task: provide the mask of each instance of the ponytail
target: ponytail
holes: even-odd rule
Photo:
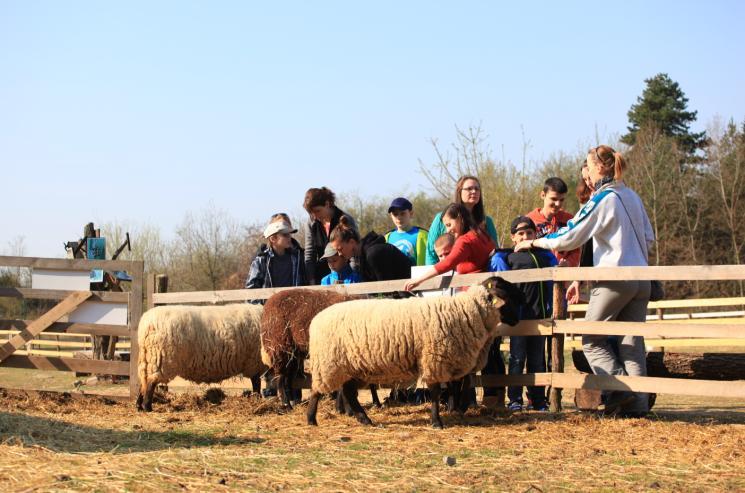
[[[360,241],[360,237],[358,232],[351,224],[347,216],[342,215],[339,220],[338,224],[331,232],[329,236],[329,242],[335,241],[338,239],[345,243],[351,240]]]
[[[614,179],[618,180],[622,179],[623,174],[627,166],[625,159],[620,152],[613,152],[614,164]]]

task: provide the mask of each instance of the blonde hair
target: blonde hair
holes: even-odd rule
[[[588,154],[588,159],[589,159],[603,170],[602,174],[606,176],[612,173],[615,180],[621,180],[627,164],[621,153],[606,145],[600,145],[590,150]]]

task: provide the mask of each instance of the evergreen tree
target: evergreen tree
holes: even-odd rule
[[[637,103],[631,106],[628,115],[630,125],[628,129],[629,133],[623,136],[621,141],[632,146],[636,143],[636,137],[639,130],[645,126],[654,126],[664,134],[675,139],[678,146],[686,155],[691,156],[698,150],[704,148],[707,140],[705,132],[695,133],[690,132],[690,124],[696,120],[697,111],[687,111],[688,100],[678,83],[669,78],[668,74],[660,73],[653,77],[645,80],[646,86],[641,96],[637,98]]]

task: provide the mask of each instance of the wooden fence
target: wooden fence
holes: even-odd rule
[[[143,308],[143,292],[144,266],[142,261],[117,261],[0,256],[0,267],[48,269],[63,271],[88,271],[92,269],[102,269],[114,271],[125,271],[132,277],[131,292],[107,292],[73,291],[8,287],[0,288],[0,297],[18,298],[26,300],[51,300],[60,302],[34,320],[0,319],[0,329],[12,332],[10,339],[0,346],[0,368],[17,368],[79,372],[123,376],[129,376],[129,398],[135,398],[138,389],[137,362],[138,355],[137,329]],[[130,337],[130,361],[107,361],[66,357],[56,357],[18,353],[23,348],[43,333]],[[66,317],[86,301],[127,303],[127,325],[120,325],[68,322]],[[0,379],[0,387],[6,387]],[[46,390],[42,389],[23,389],[28,390]]]
[[[477,386],[530,385],[552,386],[551,405],[553,411],[561,408],[561,388],[579,389],[622,390],[689,395],[745,398],[745,381],[723,381],[665,378],[564,374],[564,341],[567,334],[598,334],[643,336],[647,338],[683,337],[740,339],[745,338],[745,326],[702,322],[682,322],[664,321],[637,323],[566,320],[566,314],[561,312],[564,303],[554,303],[555,311],[553,318],[539,321],[524,321],[514,327],[500,325],[498,335],[545,335],[553,338],[553,365],[550,373],[515,376],[476,376],[474,381]],[[745,280],[745,266],[725,265],[718,266],[595,267],[583,268],[553,268],[500,272],[500,276],[512,282],[553,281],[620,281],[624,280],[705,281]],[[148,289],[148,305],[187,304],[213,304],[265,299],[274,293],[288,288],[271,289],[157,293],[152,289]],[[314,286],[309,289],[331,289],[348,294],[368,294],[402,291],[406,280],[339,285],[328,287]],[[433,278],[419,285],[421,290],[434,290],[470,286],[495,274],[484,273]],[[561,299],[562,292],[560,282],[554,299]]]

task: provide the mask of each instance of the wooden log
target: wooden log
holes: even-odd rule
[[[551,374],[564,373],[564,334],[556,333],[551,336],[552,340],[551,347]],[[565,319],[566,315],[565,292],[564,283],[560,282],[555,282],[553,286],[553,319],[558,320]],[[549,407],[552,412],[560,412],[562,408],[561,400],[562,398],[562,389],[552,385],[549,392]]]
[[[138,336],[138,326],[143,312],[145,279],[144,276],[144,261],[132,261],[132,268],[128,271],[132,278],[131,289],[128,306],[129,310],[129,319],[128,319],[130,343],[129,381],[130,399],[136,399],[139,389],[138,362],[139,353]]]

